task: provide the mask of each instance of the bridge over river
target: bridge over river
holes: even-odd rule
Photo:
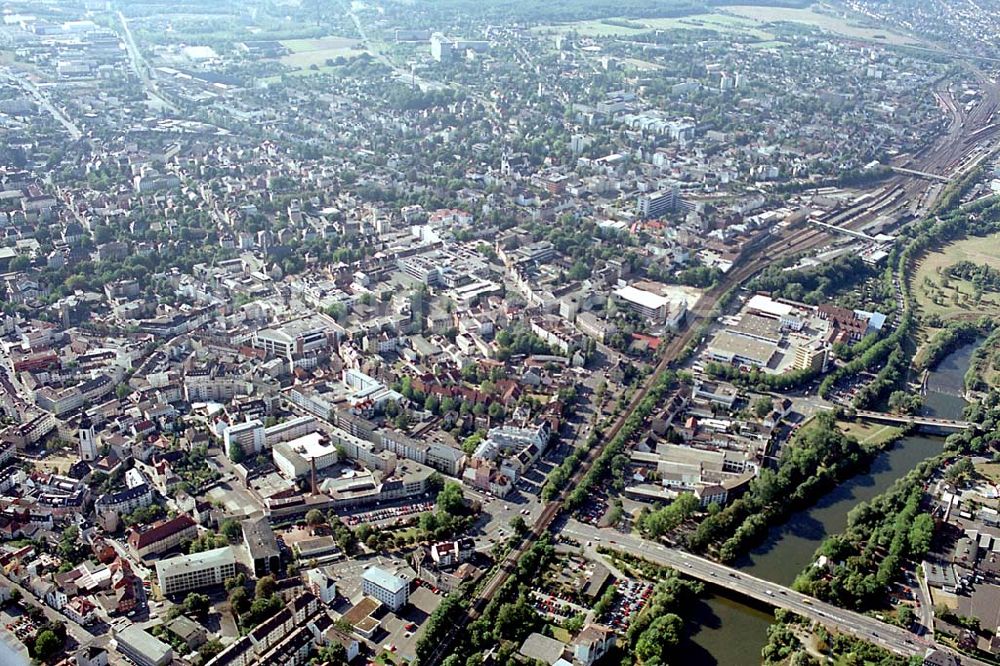
[[[902,628],[859,613],[841,608],[730,567],[662,544],[609,529],[601,529],[570,519],[560,532],[587,544],[590,549],[602,546],[632,554],[658,564],[671,567],[688,576],[777,608],[782,608],[821,624],[831,630],[852,635],[903,656],[924,655],[929,648],[941,648],[932,641]],[[987,664],[961,654],[959,663],[979,666]]]
[[[924,428],[937,430],[943,432],[960,432],[976,425],[967,421],[923,416],[890,414],[881,412],[858,410],[855,413],[857,418],[866,420],[892,424],[907,425],[913,424]]]

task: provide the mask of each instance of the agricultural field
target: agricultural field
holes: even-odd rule
[[[963,260],[1000,269],[1000,234],[982,238],[968,238],[951,244],[924,257],[918,265],[911,287],[921,312],[925,317],[935,315],[944,320],[965,320],[978,319],[981,315],[1000,316],[1000,293],[985,291],[977,303],[974,296],[974,288],[971,282],[950,277],[944,274],[947,268]]]
[[[722,7],[721,10],[759,24],[774,22],[787,22],[805,24],[845,37],[894,45],[922,45],[919,41],[909,37],[883,29],[869,28],[849,20],[810,9],[740,5]]]
[[[327,60],[343,57],[348,58],[359,54],[360,40],[334,36],[329,36],[324,38],[284,40],[281,43],[292,52],[279,59],[284,64],[302,70],[310,69],[314,65],[320,68],[324,68]]]

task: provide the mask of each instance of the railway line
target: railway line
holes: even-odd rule
[[[741,259],[717,286],[704,293],[690,312],[686,328],[665,345],[655,369],[633,396],[628,406],[604,435],[602,444],[591,449],[558,496],[546,504],[528,535],[494,569],[492,575],[473,598],[467,613],[458,619],[426,663],[435,666],[449,653],[457,637],[462,636],[469,623],[480,617],[486,606],[514,572],[518,561],[539,538],[548,531],[561,512],[571,490],[579,484],[603,450],[606,443],[618,435],[632,412],[648,394],[658,378],[671,367],[684,348],[694,339],[725,293],[741,284],[772,263],[815,249],[829,240],[831,232],[810,227],[802,229],[786,229],[781,233],[764,235],[741,255]],[[910,160],[908,166],[915,171],[945,175],[962,169],[971,151],[992,140],[1000,130],[1000,124],[991,121],[1000,105],[1000,88],[980,74],[984,89],[984,99],[932,146]],[[896,174],[888,179],[871,197],[861,197],[845,209],[833,212],[826,223],[856,231],[868,225],[880,216],[923,198],[934,185],[916,175]],[[934,202],[924,201],[925,209]]]

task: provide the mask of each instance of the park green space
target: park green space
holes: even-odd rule
[[[974,288],[971,282],[946,276],[945,269],[963,260],[1000,269],[1000,233],[985,237],[970,237],[948,245],[923,257],[919,263],[911,286],[921,312],[925,317],[935,315],[945,321],[954,320],[973,320],[985,315],[996,317],[1000,315],[1000,294],[986,291],[977,303],[973,296]]]

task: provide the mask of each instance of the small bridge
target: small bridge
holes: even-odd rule
[[[892,171],[899,173],[942,182],[951,182],[951,178],[942,175],[900,167],[891,167]]]
[[[881,412],[859,410],[855,412],[857,418],[876,422],[903,425],[915,425],[925,428],[933,429],[945,432],[959,432],[974,427],[973,423],[966,421],[920,416],[889,414]]]

